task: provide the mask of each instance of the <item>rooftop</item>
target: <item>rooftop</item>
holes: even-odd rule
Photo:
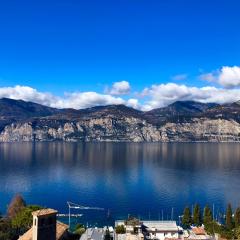
[[[149,229],[155,229],[157,231],[167,231],[178,232],[178,227],[176,223],[176,221],[144,221],[143,219],[143,225]]]
[[[48,209],[43,209],[32,212],[32,215],[35,216],[42,216],[47,215],[56,214],[59,212],[53,209],[47,208]]]
[[[68,229],[68,225],[64,224],[60,222],[57,222],[56,227],[56,240],[60,240],[63,235],[67,230]],[[32,240],[33,230],[31,227],[25,234],[19,237],[19,240]]]
[[[88,228],[85,232],[81,237],[80,240],[103,240],[105,235],[104,230],[101,228]]]
[[[147,228],[149,232],[150,231],[163,231],[174,232],[178,232],[178,227],[176,223],[176,221],[157,221],[141,220],[141,225]],[[116,222],[115,220],[115,226],[121,225],[125,225],[125,222],[121,220],[117,220]]]
[[[206,235],[206,233],[204,229],[205,228],[199,227],[193,227],[192,230],[196,235]]]

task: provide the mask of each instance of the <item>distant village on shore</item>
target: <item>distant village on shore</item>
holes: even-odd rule
[[[230,203],[227,207],[223,222],[220,222],[215,219],[211,210],[208,205],[201,211],[200,207],[197,203],[191,213],[190,207],[185,208],[179,222],[166,220],[143,220],[130,215],[126,219],[116,220],[114,226],[96,227],[89,227],[82,224],[77,224],[73,229],[67,224],[58,221],[58,211],[50,208],[44,208],[34,205],[26,205],[25,201],[20,195],[16,195],[12,200],[8,207],[6,215],[0,217],[0,240],[209,240],[240,239],[240,207],[233,212]],[[69,224],[71,215],[69,212]]]

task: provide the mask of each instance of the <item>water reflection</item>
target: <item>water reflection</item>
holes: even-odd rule
[[[163,208],[166,213],[171,211],[171,207],[175,207],[175,216],[177,216],[185,205],[197,202],[203,205],[207,203],[214,203],[222,210],[230,200],[236,207],[240,201],[239,185],[240,181],[239,175],[240,171],[240,145],[235,143],[210,144],[206,143],[122,143],[66,143],[55,142],[51,143],[38,143],[34,144],[28,143],[0,144],[0,211],[5,206],[14,193],[21,192],[29,202],[56,208],[62,212],[66,212],[66,201],[70,200],[87,204],[100,206],[111,209],[115,217],[125,216],[130,213],[147,217],[151,211],[151,216],[157,218],[158,212]]]

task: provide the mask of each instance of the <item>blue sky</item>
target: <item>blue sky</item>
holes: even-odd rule
[[[0,97],[9,97],[35,101],[55,107],[71,107],[69,96],[75,96],[74,101],[80,102],[79,98],[84,98],[83,94],[91,92],[98,94],[100,98],[108,98],[108,100],[93,100],[90,104],[83,103],[73,104],[72,107],[79,108],[97,105],[122,102],[131,105],[127,100],[135,98],[135,107],[143,109],[149,109],[166,105],[176,100],[198,100],[203,102],[214,101],[222,103],[240,99],[239,87],[240,83],[240,33],[239,29],[240,19],[240,1],[236,0],[133,0],[105,1],[57,0],[39,1],[0,1]],[[123,81],[129,82],[129,89],[118,94],[110,94],[114,83]],[[26,89],[17,87],[25,86],[41,96],[35,97],[31,92],[31,97],[27,96]],[[195,94],[207,87],[211,87],[206,96],[205,90],[200,97]],[[55,99],[51,102],[46,100],[51,95]],[[162,98],[158,97],[168,90],[168,94]],[[56,98],[59,103],[55,106]]]

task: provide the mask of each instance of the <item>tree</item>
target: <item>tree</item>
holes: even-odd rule
[[[11,219],[15,217],[26,205],[25,201],[24,200],[21,195],[17,194],[12,200],[10,204],[9,205],[7,212],[7,216]]]
[[[186,228],[190,227],[192,221],[191,220],[191,214],[190,209],[189,207],[185,207],[183,214],[182,220],[182,224],[184,228]]]
[[[196,226],[200,226],[201,224],[201,212],[200,207],[197,203],[194,208],[193,215],[193,222]]]
[[[235,231],[235,235],[236,239],[240,240],[240,226],[238,227],[237,227]]]
[[[226,228],[230,230],[234,227],[233,226],[232,211],[231,204],[228,204],[226,214]]]
[[[122,234],[126,233],[126,229],[125,229],[124,225],[119,225],[117,226],[116,226],[115,230],[117,234]]]
[[[205,225],[210,224],[211,223],[213,219],[211,210],[207,204],[205,208],[204,207],[203,221]]]
[[[234,217],[235,227],[237,227],[235,228],[240,227],[240,207],[238,207],[235,212]]]
[[[0,240],[7,240],[12,239],[14,235],[13,231],[11,227],[11,222],[7,219],[0,219]]]
[[[32,225],[32,212],[37,210],[41,209],[41,207],[33,205],[31,206],[29,206],[22,208],[12,220],[12,227],[19,233],[23,233],[29,229]]]
[[[86,230],[84,225],[79,223],[78,223],[75,228],[75,229],[74,233],[78,235],[80,237]]]
[[[109,230],[110,229],[107,229],[105,235],[104,240],[111,240],[111,236]]]

